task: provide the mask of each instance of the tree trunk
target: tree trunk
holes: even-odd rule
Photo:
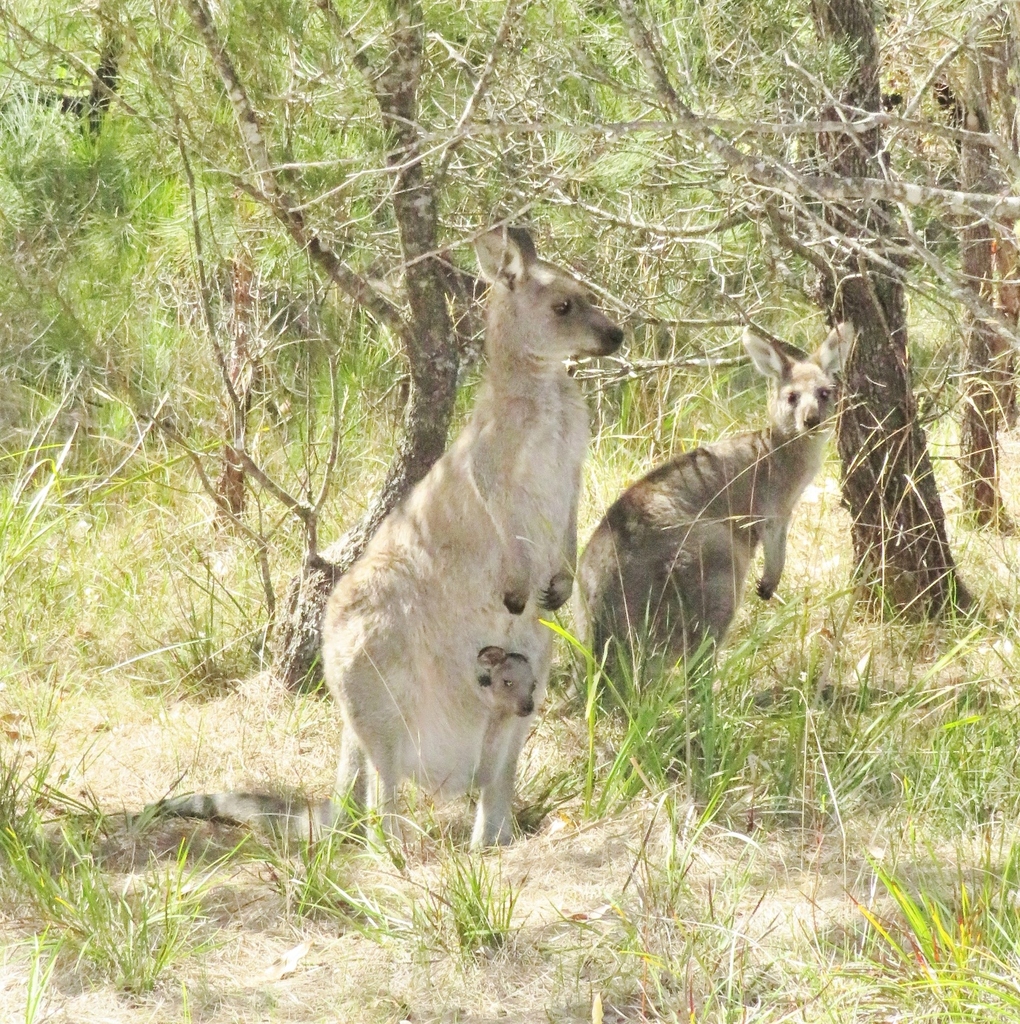
[[[1015,325],[1020,325],[1020,252],[1015,242],[1015,227],[1013,222],[1006,222],[1003,229],[997,230],[992,249],[992,270],[997,284],[996,305]],[[995,356],[999,370],[997,377],[999,406],[1006,427],[1011,428],[1016,425],[1018,417],[1016,370],[1016,359],[1011,347],[997,334],[995,343],[1002,348],[1002,353]]]
[[[837,444],[843,465],[842,498],[852,516],[852,535],[859,583],[870,598],[886,598],[897,610],[930,616],[969,602],[966,592],[958,580],[945,529],[945,520],[911,386],[904,297],[901,283],[869,266],[848,247],[835,255],[833,277],[822,282],[823,298],[834,320],[851,320],[858,336],[844,372],[845,399],[837,427]],[[878,38],[868,0],[817,0],[813,8],[821,36],[846,46],[859,63],[840,101],[852,107],[875,112],[881,111]],[[820,137],[821,153],[829,162],[829,171],[842,178],[881,177],[881,137],[878,128],[855,136],[839,133]],[[833,228],[850,238],[863,234],[863,225],[888,232],[894,222],[891,209],[876,202],[829,210],[826,215]]]
[[[1008,531],[1012,526],[1003,506],[999,484],[999,455],[998,432],[1006,414],[1002,402],[1008,391],[1010,353],[993,328],[966,309],[963,315],[965,347],[963,393],[964,400],[961,430],[961,463],[965,504],[977,523]],[[993,287],[992,275],[993,231],[986,219],[968,218],[961,228],[961,268],[969,286],[986,298],[991,298]],[[972,132],[988,133],[989,129],[988,88],[983,77],[980,53],[969,61],[963,107],[963,127]],[[989,147],[964,139],[960,147],[961,189],[994,192],[996,184]]]
[[[112,94],[117,93],[119,74],[119,65],[122,46],[120,38],[114,34],[113,21],[109,16],[110,12],[104,12],[108,15],[103,20],[99,59],[86,103],[89,128],[92,135],[98,135],[101,128],[103,118],[110,105]]]
[[[362,520],[303,570],[290,584],[283,619],[276,632],[274,671],[290,688],[313,688],[319,681],[318,654],[321,641],[320,626],[325,604],[336,582],[353,563],[386,515],[425,474],[443,453],[455,399],[458,368],[458,346],[447,308],[447,274],[439,256],[437,214],[433,182],[426,177],[423,163],[414,159],[420,153],[420,131],[417,121],[417,91],[423,53],[424,27],[419,4],[406,0],[396,3],[388,62],[374,81],[376,95],[389,136],[388,165],[404,168],[397,173],[392,201],[404,263],[404,287],[411,318],[402,338],[409,367],[410,384],[402,438],[383,485]]]
[[[250,410],[255,368],[251,353],[252,306],[253,302],[252,289],[253,273],[248,254],[242,251],[235,256],[231,269],[231,283],[232,299],[230,321],[231,348],[228,363],[228,372],[238,403],[238,408],[230,400],[226,413],[226,440],[223,451],[221,473],[215,488],[224,505],[218,507],[217,518],[223,526],[232,523],[231,514],[235,517],[242,515],[245,505],[245,471],[239,454],[231,442],[236,438],[245,436],[247,415]]]

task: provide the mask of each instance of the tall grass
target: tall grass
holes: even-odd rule
[[[883,864],[875,864],[875,876],[894,908],[889,915],[861,905],[861,913],[873,930],[867,946],[882,984],[902,986],[921,1007],[928,1006],[949,1020],[983,1019],[1012,1020],[1020,1018],[1020,982],[1017,977],[1017,965],[1020,960],[1020,910],[1017,903],[1020,849],[1014,842],[1001,862],[994,857],[991,843],[984,843],[976,871],[957,865],[955,885],[949,888],[908,881]]]
[[[0,832],[0,852],[5,862],[5,874],[46,931],[53,929],[63,950],[100,977],[106,978],[119,988],[133,992],[148,992],[167,969],[208,948],[209,940],[200,933],[204,917],[202,899],[209,886],[209,873],[189,867],[187,849],[183,844],[167,865],[152,864],[144,873],[115,882],[96,860],[92,837],[64,828],[53,840],[38,834],[28,840],[9,827]]]
[[[502,865],[483,856],[451,851],[443,865],[438,882],[423,884],[421,894],[413,899],[413,923],[416,937],[426,955],[431,955],[437,947],[460,955],[493,954],[506,948],[514,933],[514,914],[524,883],[504,879]]]

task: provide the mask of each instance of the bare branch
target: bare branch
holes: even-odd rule
[[[139,112],[102,78],[100,74],[91,68],[76,54],[39,37],[12,16],[9,6],[0,3],[0,20],[15,27],[24,38],[46,52],[58,55],[72,65],[79,72],[89,78],[93,92],[108,102],[116,102],[124,111],[133,116],[140,116]]]
[[[331,389],[332,427],[330,447],[319,492],[314,501],[313,508],[316,517],[320,514],[327,498],[339,452],[339,444],[343,414],[346,408],[349,392],[345,391],[341,404],[337,382],[337,364],[335,358],[330,358],[330,385]]]
[[[766,215],[774,233],[779,240],[788,250],[801,257],[813,267],[828,280],[834,280],[834,272],[832,266],[822,256],[793,236],[790,232],[788,222],[794,219],[781,211],[775,203],[767,203],[765,207]]]
[[[268,541],[264,536],[251,529],[240,517],[236,516],[208,476],[202,464],[200,456],[169,420],[158,416],[158,411],[149,421],[168,437],[180,446],[193,465],[203,488],[216,504],[218,511],[255,545],[259,555],[260,574],[267,606],[268,619],[271,624],[275,616],[276,600],[268,565]]]
[[[242,410],[242,403],[236,391],[223,350],[219,343],[217,328],[212,309],[211,296],[205,266],[201,227],[197,203],[197,190],[193,170],[184,143],[179,120],[179,114],[175,107],[174,113],[176,130],[175,134],[189,190],[190,210],[192,222],[192,233],[199,278],[199,285],[202,309],[210,339],[225,388],[237,418]]]
[[[905,108],[903,117],[910,118],[915,113],[921,102],[926,91],[951,62],[967,47],[972,45],[979,32],[990,20],[999,15],[1005,6],[1002,1],[988,6],[983,15],[972,23],[963,40],[950,47],[946,52],[932,67]]]
[[[404,321],[397,309],[384,298],[360,275],[344,262],[313,232],[309,230],[297,203],[280,187],[259,121],[245,89],[219,37],[204,0],[183,0],[217,69],[233,109],[245,150],[259,183],[259,195],[288,230],[295,241],[329,276],[343,292],[366,309],[378,320],[399,332],[405,329]]]
[[[687,356],[668,359],[628,359],[624,357],[602,357],[598,361],[586,360],[577,363],[574,375],[578,380],[594,380],[603,384],[616,383],[638,379],[668,369],[691,368],[716,368],[740,365],[748,362],[747,356],[723,356],[710,354],[705,356]],[[764,332],[766,337],[772,337],[768,332]]]
[[[555,196],[549,197],[552,201],[580,209],[607,223],[656,236],[684,242],[704,241],[706,237],[724,232],[750,219],[750,214],[744,209],[703,227],[691,228],[648,223],[633,217],[624,217],[582,200],[572,198],[560,189]]]
[[[441,162],[432,179],[437,188],[444,181],[451,160],[455,151],[468,136],[465,129],[470,123],[479,104],[487,89],[500,54],[510,30],[516,10],[515,0],[506,0],[502,17],[495,36],[485,65],[477,80],[475,87],[455,127],[453,137],[446,147]]]
[[[914,207],[934,200],[954,214],[972,213],[1000,220],[1020,218],[1020,197],[965,192],[891,180],[867,178],[844,178],[828,175],[805,175],[785,164],[746,154],[714,131],[682,101],[670,81],[652,40],[636,12],[634,0],[618,0],[620,11],[636,52],[661,104],[676,117],[679,127],[691,134],[711,153],[758,185],[798,198],[808,195],[831,202],[883,201],[904,203]]]
[[[372,76],[372,69],[365,52],[354,45],[353,38],[350,30],[337,10],[332,0],[316,0],[317,5],[322,11],[353,65],[370,83]]]

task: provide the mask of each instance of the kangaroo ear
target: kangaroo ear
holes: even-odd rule
[[[768,341],[757,336],[747,327],[743,335],[743,344],[757,370],[764,375],[778,379],[782,379],[788,372],[790,364],[789,358],[781,351]]]
[[[525,229],[516,227],[502,227],[488,231],[476,240],[475,247],[483,277],[491,283],[502,282],[511,290],[526,277],[530,266],[537,261],[537,254],[531,236]]]
[[[504,662],[507,657],[505,650],[497,646],[487,646],[479,651],[477,658],[479,665],[484,668],[490,670],[496,668]]]
[[[842,322],[835,327],[819,347],[814,357],[820,368],[830,376],[837,375],[845,365],[850,350],[856,338],[856,330],[851,322]]]

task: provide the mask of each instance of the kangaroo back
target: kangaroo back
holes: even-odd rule
[[[765,568],[757,589],[762,599],[772,597],[784,565],[787,530],[794,506],[820,466],[826,437],[825,426],[836,408],[837,375],[855,335],[850,324],[840,324],[811,357],[745,332],[744,345],[755,367],[774,384],[769,403],[770,427],[696,448],[656,468],[620,496],[597,527],[579,563],[579,614],[596,657],[602,657],[611,641],[610,662],[615,662],[615,647],[621,646],[631,655],[661,654],[673,660],[696,652],[707,639],[713,646],[722,640],[740,603],[750,563],[759,544],[764,546]]]

